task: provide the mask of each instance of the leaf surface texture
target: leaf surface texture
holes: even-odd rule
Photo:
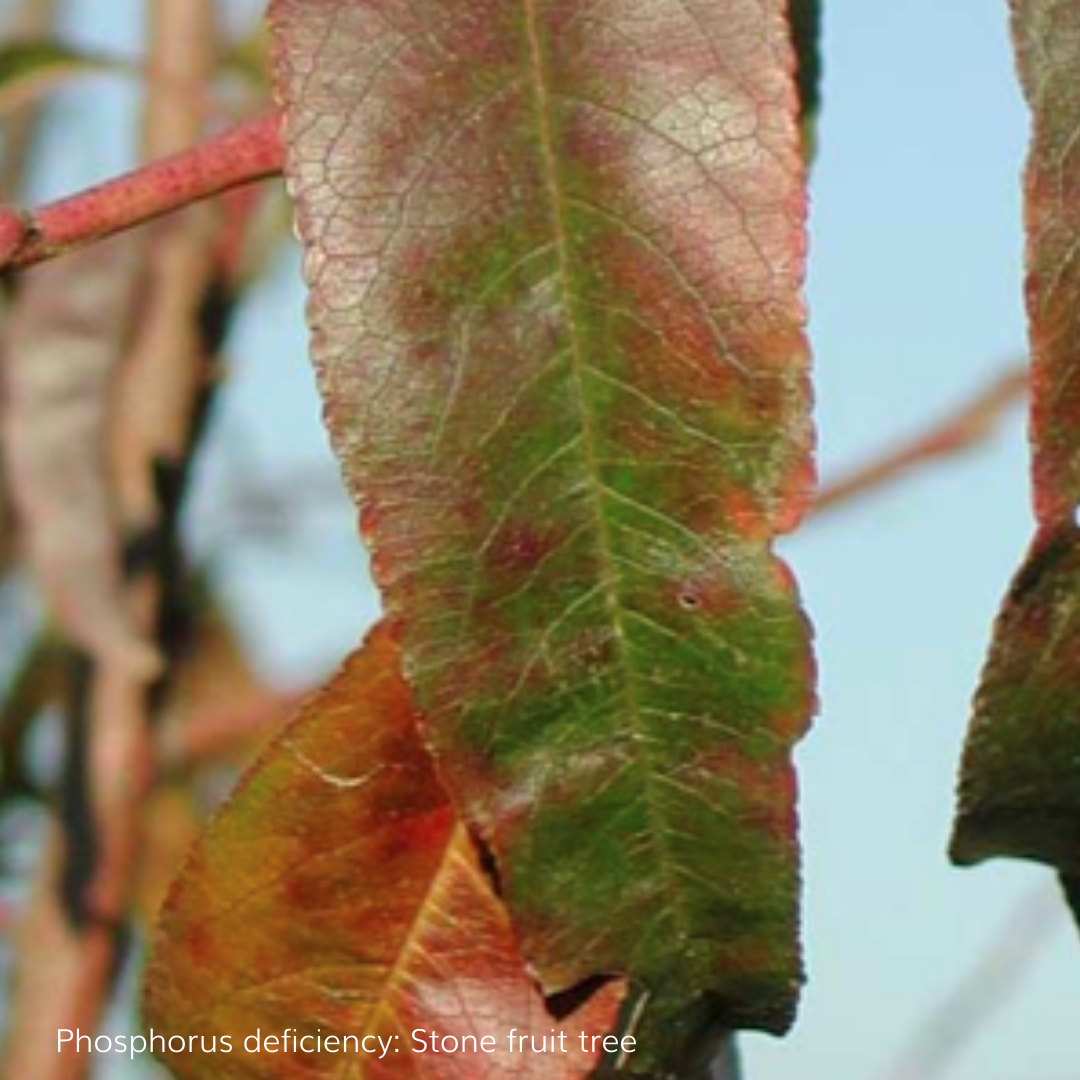
[[[809,635],[789,574],[770,545],[801,516],[812,476],[803,303],[804,200],[792,45],[784,0],[278,0],[272,7],[279,95],[286,111],[289,176],[305,248],[315,355],[332,437],[362,517],[389,616],[403,633],[404,665],[452,799],[493,850],[522,946],[551,993],[596,975],[630,973],[643,993],[642,1039],[662,1061],[704,1022],[784,1030],[792,1018],[799,981],[795,784],[789,756],[813,709]]]
[[[1027,292],[1032,358],[1032,447],[1037,535],[1006,599],[977,698],[961,774],[959,812],[951,851],[957,862],[970,863],[996,856],[1036,858],[1075,875],[1080,869],[1080,563],[1080,542],[1075,521],[1080,489],[1080,263],[1077,259],[1080,211],[1080,6],[1060,0],[1011,0],[1012,24],[1021,79],[1032,112],[1034,132],[1026,176]]]
[[[182,1080],[312,1080],[382,1078],[417,1080],[494,1080],[500,1078],[569,1080],[586,1075],[595,1059],[580,1052],[575,1032],[603,1034],[612,1026],[622,989],[610,983],[561,1021],[550,1016],[516,949],[505,912],[481,869],[466,830],[457,823],[416,732],[415,718],[391,634],[380,629],[265,751],[201,839],[167,903],[148,981],[147,1023],[158,1031],[231,1035],[232,1051],[176,1053],[167,1062]],[[413,1053],[412,1031],[496,1037],[496,1053]],[[315,1052],[318,1035],[395,1037],[396,1054]],[[510,1053],[506,1033],[545,1035],[559,1027],[575,1033],[564,1054]],[[289,1027],[298,1039],[313,1036],[295,1052],[244,1052],[244,1038],[257,1032],[280,1035]]]

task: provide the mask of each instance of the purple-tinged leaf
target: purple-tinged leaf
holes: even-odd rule
[[[148,1024],[159,1031],[207,1033],[206,1045],[168,1055],[169,1066],[184,1080],[581,1080],[601,1054],[591,1037],[608,1033],[623,991],[616,983],[604,986],[560,1020],[550,1015],[516,948],[505,911],[491,888],[466,829],[456,821],[420,740],[393,636],[381,628],[265,750],[197,844],[167,903],[148,981]],[[566,1030],[565,1053],[531,1053],[554,1027]],[[256,1031],[277,1037],[287,1029],[297,1044],[246,1044]],[[209,1052],[209,1035],[231,1039],[232,1052]],[[346,1035],[360,1041],[357,1053],[340,1041]],[[529,1051],[506,1038],[515,1029]],[[429,1049],[433,1035],[454,1039]],[[317,1037],[337,1039],[320,1052]],[[580,1032],[588,1034],[588,1052],[581,1052]]]

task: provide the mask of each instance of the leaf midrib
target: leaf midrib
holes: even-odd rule
[[[529,57],[529,73],[538,130],[540,152],[554,238],[560,297],[566,320],[574,405],[579,416],[588,488],[596,522],[596,549],[604,578],[601,584],[605,604],[612,622],[628,715],[635,731],[634,750],[643,778],[644,798],[653,850],[664,881],[675,882],[671,855],[664,841],[664,831],[653,795],[652,771],[654,763],[648,750],[649,738],[641,712],[637,683],[627,652],[627,637],[624,621],[624,605],[619,593],[612,538],[604,510],[604,486],[600,473],[597,438],[587,400],[584,375],[588,367],[576,321],[569,237],[565,207],[569,200],[564,192],[558,161],[547,72],[536,0],[522,0]],[[680,907],[673,902],[670,906],[679,922]],[[669,897],[678,893],[668,891]]]

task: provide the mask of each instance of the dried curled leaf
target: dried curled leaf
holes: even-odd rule
[[[171,1054],[167,1063],[182,1080],[254,1080],[339,1078],[393,1080],[569,1080],[586,1075],[596,1059],[573,1048],[579,1031],[602,1035],[613,1025],[621,988],[609,984],[569,1016],[553,1019],[523,966],[501,904],[493,894],[465,829],[457,823],[418,737],[409,694],[399,671],[399,649],[386,631],[378,631],[330,684],[267,749],[204,834],[167,903],[148,981],[147,1019],[156,1030],[214,1033],[232,1038],[232,1052]],[[370,1053],[317,1052],[311,1038],[294,1053],[243,1050],[246,1035],[279,1035],[288,1028],[294,1037],[367,1036]],[[425,1034],[495,1036],[496,1052],[418,1052],[411,1034],[421,1028]],[[575,1033],[564,1054],[509,1052],[507,1033],[546,1035],[554,1028]],[[390,1050],[380,1058],[379,1036]]]
[[[678,1060],[686,1039],[711,1023],[784,1030],[792,1020],[801,975],[797,935],[798,864],[791,746],[805,731],[813,702],[809,635],[789,574],[770,546],[803,512],[812,474],[803,311],[804,193],[787,0],[436,0],[275,0],[277,85],[287,118],[288,173],[306,249],[315,353],[332,436],[363,519],[389,615],[402,627],[407,672],[451,796],[493,849],[524,949],[552,993],[598,974],[631,973],[643,990],[641,1067]]]
[[[1073,875],[1080,871],[1080,579],[1080,538],[1074,520],[1080,497],[1080,266],[1075,259],[1080,220],[1080,163],[1076,135],[1080,122],[1080,6],[1060,0],[1012,0],[1013,30],[1022,82],[1033,114],[1034,136],[1026,177],[1028,305],[1033,361],[1032,394],[1033,471],[1038,534],[1005,602],[978,695],[961,773],[959,813],[952,845],[953,859],[966,864],[998,855],[1044,860]]]
[[[138,236],[115,239],[26,273],[0,340],[0,383],[3,392],[0,428],[9,489],[21,525],[31,565],[66,635],[91,654],[143,673],[152,672],[157,664],[155,649],[141,637],[126,609],[122,585],[122,543],[110,472],[110,426],[114,384],[124,359],[139,299],[143,247]]]

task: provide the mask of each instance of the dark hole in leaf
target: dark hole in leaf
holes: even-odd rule
[[[560,1021],[573,1014],[582,1007],[602,989],[612,981],[613,976],[597,975],[589,978],[561,992],[546,997],[547,1008],[554,1019]]]
[[[693,592],[685,591],[679,594],[679,603],[682,608],[686,610],[697,610],[701,604],[700,598]]]
[[[501,899],[503,895],[503,889],[498,865],[491,849],[477,833],[471,832],[473,843],[477,851],[481,870],[489,881],[494,894]]]

